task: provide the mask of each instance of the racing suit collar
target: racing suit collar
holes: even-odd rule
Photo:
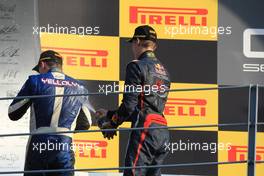
[[[143,58],[156,58],[155,53],[153,51],[149,50],[148,50],[144,52],[138,57],[138,60],[141,60]]]

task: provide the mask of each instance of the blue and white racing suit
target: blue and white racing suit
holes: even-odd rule
[[[9,108],[9,118],[12,120],[19,120],[26,112],[29,107],[31,108],[30,119],[30,132],[37,133],[44,133],[74,130],[85,130],[89,128],[91,124],[91,119],[88,104],[88,96],[63,96],[59,97],[49,96],[51,97],[39,98],[32,98],[14,99]],[[72,150],[72,139],[69,133],[60,133],[58,134],[35,134],[30,137],[28,142],[25,166],[25,171],[32,170],[61,169],[74,169],[74,162],[75,164],[74,153]],[[29,76],[29,77],[17,96],[51,95],[74,94],[83,94],[88,92],[80,83],[80,82],[62,73],[55,69],[53,69],[47,73]],[[36,174],[30,173],[23,175],[59,175],[63,176],[74,175],[74,172],[60,172],[54,173],[37,173]]]

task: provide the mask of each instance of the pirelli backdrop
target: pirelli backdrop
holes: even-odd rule
[[[129,45],[126,41],[133,33],[135,27],[145,24],[153,26],[157,32],[159,38],[158,43],[157,56],[169,70],[171,76],[173,89],[216,87],[220,85],[235,85],[264,84],[264,27],[263,18],[264,14],[262,8],[264,4],[262,0],[199,0],[74,0],[47,0],[38,2],[39,12],[39,29],[41,33],[41,50],[54,49],[64,56],[64,69],[65,73],[84,82],[90,92],[99,92],[100,87],[108,85],[122,85],[124,80],[126,64],[132,60],[132,53]],[[234,89],[186,92],[170,92],[164,112],[170,126],[179,125],[199,125],[247,122],[248,106],[248,88]],[[209,128],[194,128],[171,130],[171,143],[165,144],[170,153],[165,164],[183,163],[192,162],[237,161],[247,159],[247,143],[248,139],[246,127],[213,127]],[[129,133],[121,132],[114,140],[108,141],[104,139],[100,133],[76,134],[74,140],[76,144],[89,145],[88,149],[76,149],[76,168],[114,167],[123,166],[124,157]],[[231,165],[217,165],[169,168],[162,170],[166,174],[180,174],[218,176],[246,176],[246,164],[233,164]],[[95,108],[117,109],[123,95],[109,95],[107,96],[91,96],[90,99]],[[264,128],[259,126],[257,140],[257,160],[264,160]],[[260,90],[259,121],[264,121],[263,114],[264,92]],[[264,164],[257,164],[257,175],[262,176],[264,172]],[[124,124],[122,128],[127,128],[130,124]],[[98,129],[94,123],[93,129]]]

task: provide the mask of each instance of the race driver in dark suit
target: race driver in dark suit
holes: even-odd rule
[[[166,127],[167,123],[163,113],[164,107],[167,100],[168,92],[170,84],[169,74],[163,65],[157,58],[154,53],[157,46],[157,35],[154,29],[147,25],[136,27],[133,37],[129,41],[132,45],[132,49],[134,56],[134,60],[127,65],[124,89],[128,92],[124,94],[122,103],[118,109],[114,111],[108,111],[104,109],[97,110],[98,122],[98,126],[102,129],[114,129],[126,121],[131,121],[132,125],[131,128],[138,127]],[[169,142],[169,134],[168,129],[163,128],[161,129],[155,129],[135,130],[131,131],[125,159],[125,166],[129,167],[146,166],[153,166],[162,164],[167,154],[165,144]],[[160,168],[151,168],[129,169],[124,170],[124,176],[157,176],[161,175]],[[104,137],[109,139],[113,138],[116,133],[114,132],[103,132]]]

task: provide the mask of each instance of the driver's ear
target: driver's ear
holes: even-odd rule
[[[153,47],[153,50],[156,50],[157,48],[157,44],[155,43]]]
[[[44,68],[45,67],[45,63],[42,61],[40,61],[39,66],[39,67]]]
[[[140,39],[138,38],[136,38],[136,44],[139,45],[140,45]]]
[[[47,66],[45,62],[44,61],[40,61],[39,64],[39,73],[40,73],[46,70],[47,68]]]

